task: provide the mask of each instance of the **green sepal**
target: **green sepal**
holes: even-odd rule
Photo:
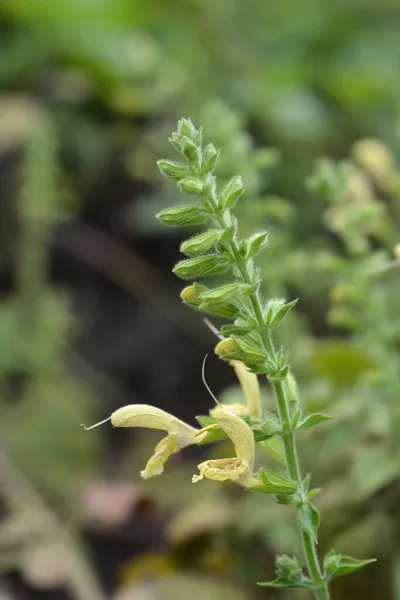
[[[180,205],[163,210],[156,215],[156,218],[166,225],[173,226],[183,226],[204,223],[208,217],[198,206],[188,205]]]
[[[199,441],[198,445],[203,445],[217,441],[219,441],[227,438],[226,433],[219,427],[208,431],[204,437]],[[216,423],[216,420],[214,418],[207,415],[201,415],[195,417],[199,424],[203,427]]]
[[[233,339],[237,357],[241,360],[246,364],[247,362],[256,364],[260,363],[264,363],[267,359],[267,355],[264,350],[257,346],[249,342],[242,338],[238,338],[234,337]]]
[[[205,302],[200,304],[198,308],[204,312],[214,316],[226,318],[230,319],[234,319],[240,316],[241,312],[239,307],[232,302],[224,303],[219,303]]]
[[[297,489],[297,485],[293,482],[269,470],[263,469],[256,475],[259,482],[253,486],[249,487],[249,490],[257,492],[275,495],[276,494],[293,494]]]
[[[184,142],[182,152],[183,154],[191,164],[198,168],[200,164],[201,154],[200,156],[200,151],[196,143],[190,139],[186,138]]]
[[[188,171],[187,166],[181,163],[174,161],[163,159],[157,161],[158,168],[163,175],[171,179],[176,180],[180,180],[187,177]]]
[[[179,187],[182,192],[192,195],[201,196],[204,191],[204,184],[201,180],[194,177],[187,177],[180,180],[178,184]]]
[[[376,561],[376,559],[359,560],[348,556],[344,556],[332,550],[326,555],[324,562],[324,566],[327,580],[329,581],[338,577],[349,574],[363,567]]]
[[[202,302],[223,303],[228,301],[242,294],[247,294],[253,290],[253,288],[251,285],[239,283],[234,282],[214,289],[209,290],[201,295]]]
[[[229,264],[223,262],[217,254],[209,254],[206,255],[179,261],[173,270],[175,274],[183,279],[191,279],[199,277],[213,275],[213,274],[222,273],[228,268]]]
[[[218,230],[210,229],[191,238],[183,242],[180,246],[180,251],[185,254],[189,256],[194,256],[205,253],[215,247],[219,240],[222,232]]]
[[[334,417],[321,413],[313,413],[309,415],[308,415],[297,424],[297,428],[309,428],[319,423],[329,420],[330,420]]]
[[[221,329],[221,333],[226,337],[228,337],[232,335],[243,336],[244,336],[252,332],[254,328],[253,326],[228,325],[224,325]]]

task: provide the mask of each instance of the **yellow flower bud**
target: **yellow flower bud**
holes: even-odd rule
[[[192,286],[188,286],[182,290],[180,296],[183,302],[192,303],[192,304],[197,303],[195,304],[199,303],[199,299],[196,290],[195,285],[190,285]]]
[[[234,355],[236,352],[234,342],[232,338],[227,338],[219,342],[215,348],[215,354],[221,358],[228,356]]]

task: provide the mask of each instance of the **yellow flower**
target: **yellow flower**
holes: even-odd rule
[[[110,420],[113,426],[118,427],[143,427],[165,431],[169,434],[162,439],[156,447],[153,455],[147,463],[145,469],[141,471],[141,475],[145,480],[163,472],[164,464],[170,455],[189,445],[199,443],[204,436],[201,430],[196,429],[170,414],[158,408],[148,405],[133,404],[123,407],[114,412],[109,418],[86,429],[90,429]]]
[[[229,403],[224,405],[229,411],[237,415],[249,415],[257,419],[261,419],[262,413],[259,384],[257,376],[253,373],[251,373],[241,361],[233,360],[228,363],[233,367],[238,378],[247,404],[235,403]],[[210,410],[209,415],[215,418],[218,407]]]
[[[200,432],[200,434],[212,428],[219,427],[225,432],[232,441],[234,445],[236,454],[233,458],[223,459],[213,459],[202,462],[198,466],[200,473],[199,475],[193,475],[192,481],[194,484],[205,477],[209,479],[220,481],[231,480],[245,487],[255,485],[256,481],[252,474],[254,462],[254,438],[251,428],[238,416],[226,408],[220,406],[215,408],[213,416],[216,420],[216,424],[203,428]]]

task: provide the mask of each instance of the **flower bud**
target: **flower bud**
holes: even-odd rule
[[[173,226],[183,226],[191,224],[200,224],[206,221],[207,217],[198,206],[186,205],[182,205],[169,208],[162,211],[156,215],[156,218],[166,225]]]
[[[204,188],[204,183],[199,179],[188,177],[189,178],[182,179],[179,184],[180,190],[188,194],[202,196]]]
[[[195,142],[190,139],[186,139],[183,148],[183,153],[190,163],[192,163],[195,167],[199,167],[200,163],[200,151],[198,147]]]
[[[210,250],[217,244],[223,232],[221,231],[211,229],[205,232],[195,236],[187,240],[181,244],[180,249],[181,252],[189,256],[201,254]]]
[[[235,346],[234,342],[232,338],[227,338],[219,342],[215,348],[215,354],[222,359],[229,358],[233,355],[235,355]]]
[[[202,169],[203,173],[208,173],[214,170],[219,156],[219,152],[218,152],[213,144],[208,144],[204,150],[203,155],[203,160]]]
[[[224,209],[229,209],[233,207],[236,203],[238,199],[245,189],[241,176],[235,176],[229,182],[221,193],[219,200],[220,207]]]
[[[178,180],[185,178],[187,175],[187,167],[181,163],[174,161],[166,160],[162,159],[157,161],[157,164],[162,174],[167,177],[171,179]]]
[[[170,143],[180,152],[182,153],[185,142],[185,138],[183,138],[179,133],[173,132],[171,138],[168,138]]]
[[[184,288],[181,293],[180,296],[183,302],[184,302],[188,304],[195,305],[197,306],[200,302],[198,296],[195,285],[191,285]]]
[[[191,120],[192,119],[187,118],[183,118],[178,122],[177,131],[178,133],[183,136],[191,139],[196,133],[196,129],[194,125]]]
[[[202,302],[199,306],[200,310],[217,317],[222,317],[230,319],[236,319],[240,314],[240,310],[238,306],[231,302],[224,303]]]
[[[185,260],[178,262],[173,271],[178,276],[184,279],[193,279],[198,277],[210,275],[224,272],[228,268],[229,264],[227,261],[222,261],[218,255],[214,254],[210,254]]]

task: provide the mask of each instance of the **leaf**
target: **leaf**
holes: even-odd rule
[[[302,530],[310,534],[315,540],[317,536],[317,531],[319,526],[320,520],[320,515],[318,510],[311,503],[307,502],[298,507],[297,515],[297,519],[298,523]]]
[[[276,323],[282,320],[286,315],[297,303],[299,299],[299,297],[291,302],[283,305],[276,313],[274,317],[272,323]]]
[[[269,582],[258,582],[257,585],[261,587],[267,587],[281,589],[287,589],[306,588],[310,587],[310,584],[307,584],[301,580],[292,582],[286,580],[282,578],[278,578],[274,580]]]
[[[309,428],[315,425],[324,421],[330,420],[334,417],[321,413],[314,413],[310,415],[309,415],[300,421],[300,422],[297,426],[297,428]]]
[[[258,254],[261,249],[267,244],[269,233],[267,232],[263,232],[259,233],[255,233],[246,240],[247,250],[247,258],[251,258]]]
[[[324,563],[326,574],[329,581],[333,579],[353,572],[363,567],[376,561],[376,559],[369,559],[361,560],[353,558],[349,556],[344,556],[335,552],[334,550],[331,550],[325,558]]]

